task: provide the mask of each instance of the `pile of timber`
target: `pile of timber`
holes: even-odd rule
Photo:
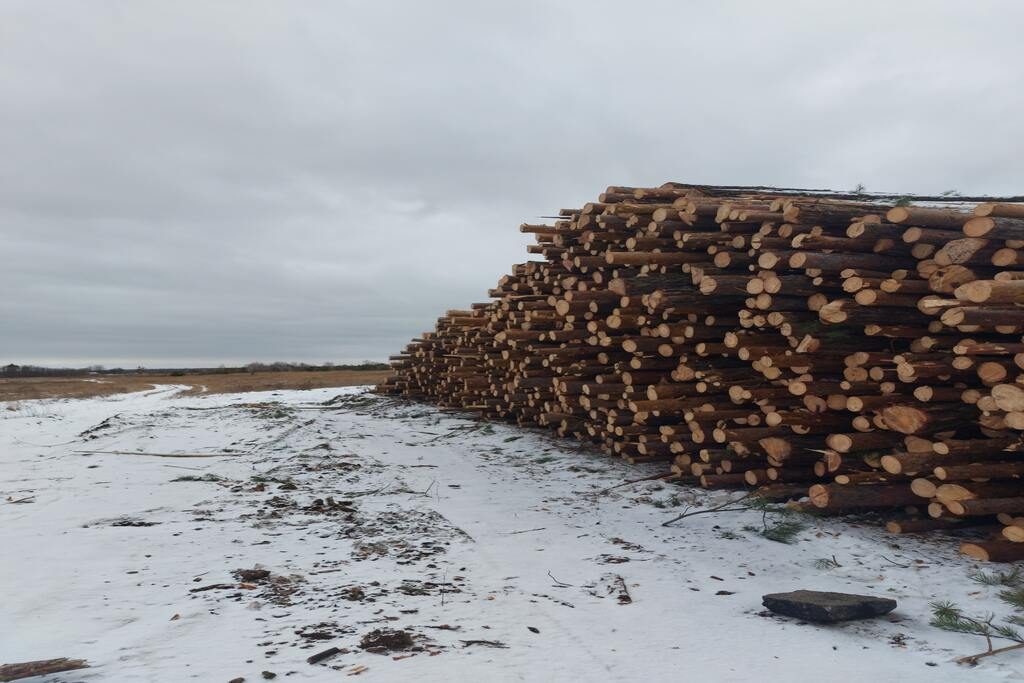
[[[666,462],[679,482],[707,487],[757,487],[762,496],[799,499],[822,512],[880,512],[894,533],[973,527],[981,540],[962,544],[961,551],[980,560],[1024,560],[1024,337],[1024,197],[973,204],[983,198],[905,197],[669,183],[657,188],[613,187],[580,209],[563,209],[551,224],[523,224],[520,230],[537,238],[527,251],[541,258],[517,265],[489,293],[492,301],[445,313],[435,327],[390,360],[396,372],[379,390],[522,425],[551,427],[560,435],[589,441],[630,462]]]

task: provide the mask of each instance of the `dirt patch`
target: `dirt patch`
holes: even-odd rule
[[[377,629],[363,636],[360,642],[360,648],[369,652],[380,654],[396,651],[406,650],[412,647],[414,643],[412,635],[405,630]]]
[[[11,401],[54,398],[87,398],[149,390],[158,385],[189,385],[185,395],[233,393],[295,389],[309,389],[366,385],[376,385],[390,375],[390,371],[333,370],[329,371],[258,372],[252,373],[167,375],[95,375],[87,377],[61,378],[44,377],[38,378],[0,378],[0,401]]]
[[[129,517],[123,517],[125,518],[120,518],[110,523],[110,526],[115,527],[150,527],[159,524],[159,522],[155,522]]]
[[[264,581],[270,578],[271,574],[269,570],[257,568],[251,569],[238,569],[233,572],[233,574],[237,580],[249,583],[254,583]]]

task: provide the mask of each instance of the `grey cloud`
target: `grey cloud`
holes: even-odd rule
[[[919,191],[1020,192],[1024,51],[1016,35],[1024,10],[1017,2],[632,2],[218,2],[45,3],[13,0],[0,5],[0,287],[0,362],[151,364],[382,359],[448,309],[479,300],[512,263],[526,258],[517,223],[592,199],[608,184],[659,184],[667,180]]]

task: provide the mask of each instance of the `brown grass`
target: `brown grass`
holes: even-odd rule
[[[330,371],[304,371],[215,374],[192,374],[181,376],[159,375],[96,375],[85,378],[24,378],[0,379],[0,401],[8,401],[50,398],[85,398],[147,390],[159,385],[190,385],[183,393],[187,395],[234,393],[288,389],[308,389],[378,384],[391,373],[387,370],[334,370]]]

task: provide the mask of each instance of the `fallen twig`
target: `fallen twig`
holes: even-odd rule
[[[726,502],[717,506],[689,512],[689,507],[681,514],[663,523],[661,526],[665,527],[669,526],[675,522],[685,518],[701,514],[720,512],[744,511],[750,508],[746,506],[737,507],[733,508],[728,506],[735,505],[751,497],[754,493],[753,491],[747,493],[740,497]]]
[[[430,491],[438,484],[435,478],[430,484],[424,491],[420,492],[407,489],[398,492],[404,492],[409,493],[413,495],[429,497]]]
[[[968,664],[973,666],[977,664],[979,659],[1000,654],[1006,652],[1024,648],[1024,642],[996,649],[990,649],[983,653],[961,657],[957,659],[957,663]]]
[[[607,488],[598,491],[598,494],[603,494],[618,488],[646,481],[665,479],[676,476],[671,472],[647,476],[623,482]]]
[[[128,455],[179,458],[196,458],[217,457],[237,455],[237,453],[208,453],[204,454],[192,453],[157,453],[133,451],[95,450],[76,450],[72,452],[83,454],[103,454]]]
[[[901,564],[894,561],[890,559],[884,555],[881,555],[882,559],[886,560],[886,561],[895,566],[902,568],[909,568],[910,565]]]
[[[513,535],[531,532],[545,530],[547,529],[543,527],[541,528],[535,528],[509,532],[505,535]]]
[[[473,645],[481,645],[496,648],[507,648],[508,646],[500,641],[484,640],[475,639],[477,640],[461,640],[464,648]]]
[[[191,593],[195,593],[202,592],[210,590],[229,589],[233,589],[237,587],[235,584],[223,583],[216,584],[212,584],[188,590]]]
[[[556,584],[559,587],[571,587],[573,585],[562,582],[553,576],[549,570],[547,574]]]

